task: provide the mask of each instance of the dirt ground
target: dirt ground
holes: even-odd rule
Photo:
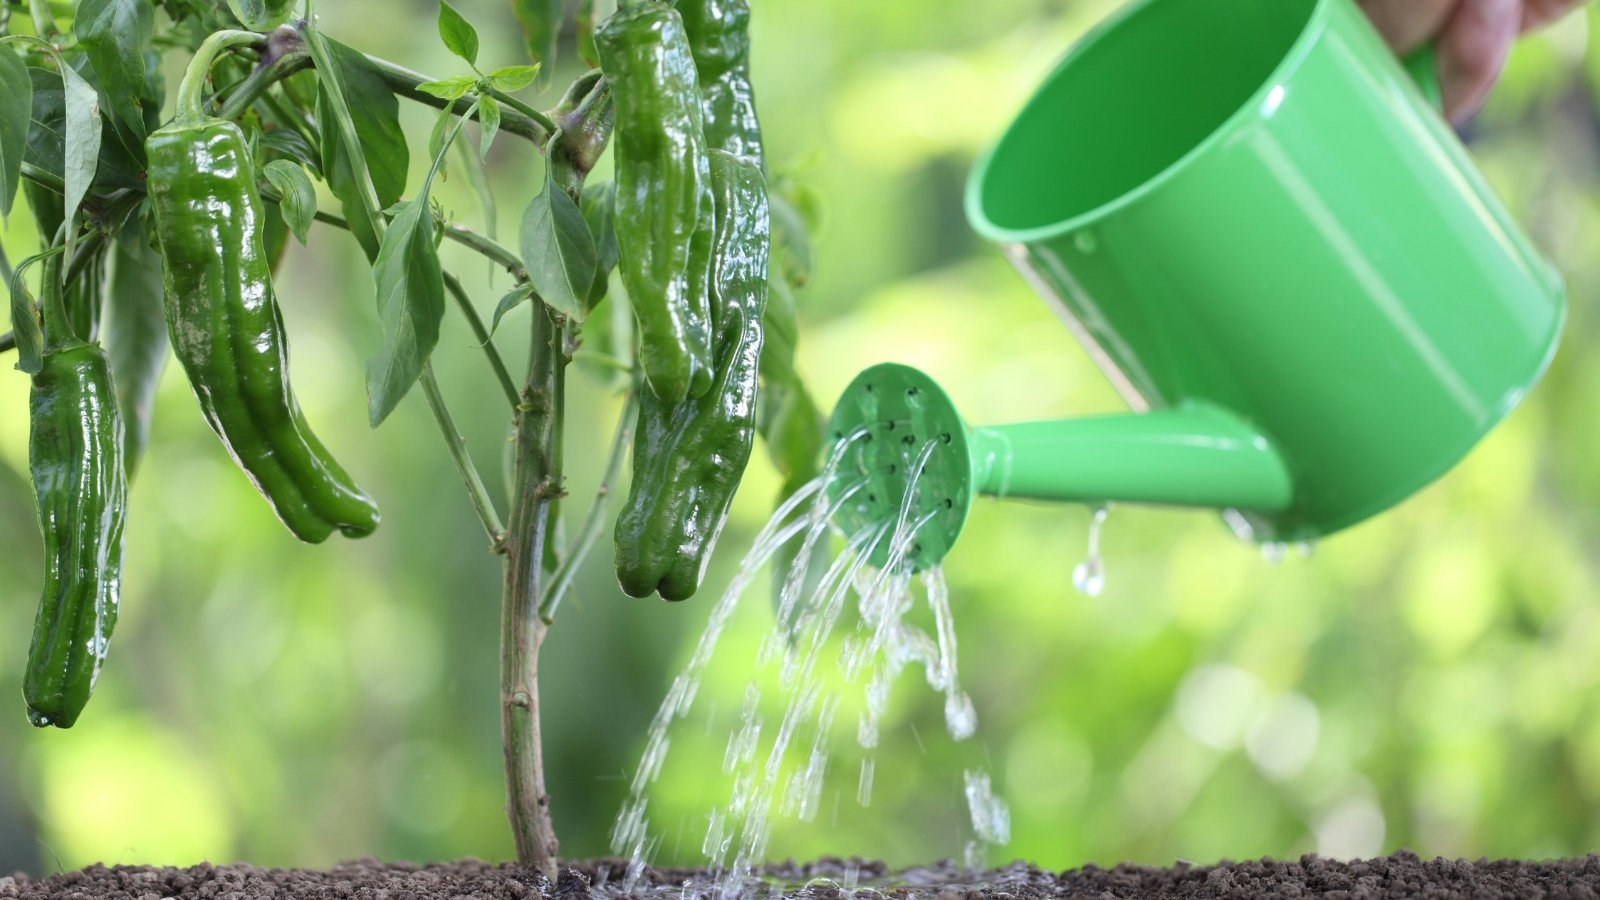
[[[1600,856],[1547,862],[1426,860],[1403,851],[1387,858],[1341,863],[1308,856],[1292,861],[1265,860],[1167,868],[1121,865],[1108,869],[1092,866],[1053,874],[1020,863],[975,874],[948,863],[891,872],[880,863],[838,860],[775,864],[749,882],[743,896],[812,898],[822,900],[899,898],[1025,900],[1032,898],[1082,897],[1110,900],[1185,898],[1580,898],[1600,900]],[[190,897],[205,900],[426,900],[433,897],[448,900],[602,900],[631,896],[657,900],[710,897],[715,889],[704,871],[653,869],[629,892],[620,882],[621,864],[613,859],[573,862],[555,882],[512,865],[464,861],[429,865],[383,864],[368,860],[344,864],[329,870],[259,869],[244,865],[163,868],[95,866],[38,880],[21,875],[0,878],[0,898],[159,900]]]

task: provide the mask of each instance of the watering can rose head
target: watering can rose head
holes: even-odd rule
[[[1565,311],[1562,283],[1495,196],[1454,134],[1351,0],[1137,0],[1074,47],[971,175],[965,203],[975,229],[997,243],[1060,316],[1137,412],[1126,415],[969,429],[931,379],[904,366],[869,369],[847,390],[829,425],[832,438],[850,443],[831,491],[856,490],[839,520],[847,530],[910,516],[930,517],[905,553],[915,564],[932,565],[949,550],[974,493],[1081,502],[1125,501],[1235,509],[1257,541],[1303,541],[1330,534],[1389,508],[1447,471],[1528,392],[1554,354]],[[951,438],[918,462],[929,437]]]

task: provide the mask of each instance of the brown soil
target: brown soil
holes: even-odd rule
[[[1034,898],[1087,897],[1099,900],[1143,900],[1147,898],[1469,898],[1600,898],[1600,856],[1549,862],[1430,860],[1403,851],[1387,858],[1344,863],[1307,856],[1295,861],[1266,860],[1208,866],[1084,868],[1053,874],[1020,864],[980,873],[967,872],[948,863],[890,873],[881,863],[835,860],[774,865],[750,883],[746,896],[876,900],[886,897],[938,900],[1030,900]],[[0,898],[155,900],[174,898],[213,900],[409,900],[482,898],[486,900],[598,900],[626,896],[680,900],[711,895],[714,890],[704,871],[652,869],[630,893],[621,889],[618,861],[587,861],[566,868],[556,883],[512,865],[466,861],[424,866],[358,861],[327,870],[259,869],[244,865],[161,868],[95,866],[38,880],[22,875],[0,878]]]

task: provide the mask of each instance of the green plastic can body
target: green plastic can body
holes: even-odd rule
[[[971,176],[966,208],[978,232],[1002,245],[1032,284],[1057,305],[1086,347],[1137,409],[1212,406],[1234,414],[1271,441],[1293,480],[1292,500],[1280,509],[1243,509],[1259,540],[1304,540],[1333,532],[1399,502],[1449,469],[1526,394],[1554,353],[1565,313],[1561,279],[1514,223],[1446,124],[1413,85],[1351,0],[1141,0],[1075,47]]]

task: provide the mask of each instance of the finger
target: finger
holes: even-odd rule
[[[1584,4],[1585,0],[1524,0],[1524,9],[1522,17],[1521,28],[1525,31],[1541,27],[1561,17],[1572,10]]]
[[[1408,53],[1437,34],[1463,0],[1362,0],[1363,9],[1389,45],[1398,55]]]
[[[1438,63],[1446,118],[1457,125],[1476,111],[1503,68],[1508,52],[1520,29],[1523,15],[1522,0],[1462,0],[1461,5],[1446,25],[1438,41]]]

